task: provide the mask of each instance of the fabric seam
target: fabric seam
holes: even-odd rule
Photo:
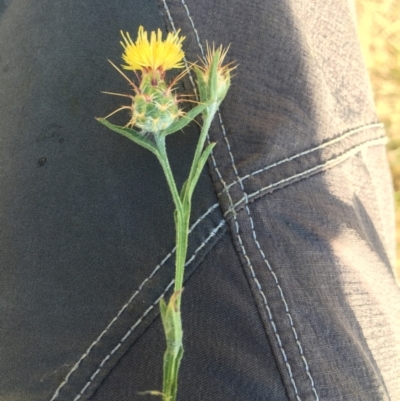
[[[273,183],[261,188],[245,197],[243,197],[233,205],[233,209],[228,209],[224,214],[225,218],[230,213],[235,214],[238,210],[239,206],[244,207],[248,203],[244,202],[250,200],[252,201],[262,192],[270,193],[277,187],[282,188],[281,185],[284,184],[288,185],[292,183],[294,179],[298,181],[303,178],[307,178],[310,176],[339,164],[350,157],[356,154],[365,147],[380,145],[384,145],[388,142],[386,137],[379,138],[373,139],[364,142],[354,147],[349,149],[344,153],[337,157],[330,159],[324,163],[315,166],[302,172]],[[244,206],[240,206],[243,202]]]
[[[279,160],[279,161],[261,168],[246,175],[238,178],[241,182],[251,177],[259,174],[270,169],[300,157],[311,153],[324,148],[333,144],[339,142],[348,137],[356,133],[366,130],[374,128],[383,128],[383,123],[370,123],[358,127],[345,132],[339,136],[332,138],[321,144],[315,147],[306,150],[284,159]],[[225,191],[230,189],[233,186],[239,184],[239,181],[234,181],[227,186],[227,188],[218,193],[218,196],[222,195]]]

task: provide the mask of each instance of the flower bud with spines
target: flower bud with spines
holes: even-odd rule
[[[232,65],[232,63],[226,65],[222,65],[229,48],[223,49],[221,45],[217,50],[214,46],[210,48],[207,43],[207,53],[204,61],[202,59],[202,66],[195,65],[194,70],[196,74],[200,97],[200,101],[206,103],[211,103],[211,108],[216,110],[225,97],[230,86],[231,78],[231,71],[237,67]]]
[[[182,113],[178,106],[178,102],[176,97],[162,78],[157,79],[148,74],[143,74],[142,80],[140,84],[138,93],[134,96],[131,109],[132,115],[130,120],[127,126],[136,126],[144,132],[150,132],[157,133],[169,127]]]

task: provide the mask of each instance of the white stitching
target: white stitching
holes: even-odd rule
[[[340,163],[359,152],[363,148],[367,146],[383,145],[387,143],[387,137],[380,137],[382,138],[372,139],[354,147],[350,149],[338,157],[333,159],[331,159],[324,163],[315,166],[309,169],[281,180],[270,184],[248,195],[247,200],[258,196],[261,192],[266,191],[291,181],[294,179],[309,175],[311,173],[315,173],[321,170],[332,167]],[[227,210],[224,214],[225,218],[229,213],[236,214],[237,207],[243,203],[246,204],[246,196],[237,201],[232,208]]]
[[[238,222],[235,213],[232,214],[235,222],[236,232],[242,251],[252,275],[254,281],[264,301],[265,308],[268,308],[270,317],[272,318],[272,314],[268,307],[267,300],[259,282],[256,277],[253,267],[249,258],[248,257],[240,235]],[[242,191],[247,199],[247,195],[245,191],[241,180],[240,180],[231,149],[229,141],[227,137],[221,114],[219,110],[218,111],[219,121],[224,139],[235,175],[240,184]],[[290,366],[286,358],[286,354],[284,350],[274,323],[274,332],[279,344],[280,349],[283,356],[296,397],[300,401],[301,400],[298,394],[297,387],[294,380]],[[202,46],[199,39],[197,30],[196,30],[187,6],[184,0],[181,1],[185,8],[189,19],[195,32],[197,43],[202,51]],[[226,184],[223,180],[212,153],[212,158],[215,170],[216,170],[220,180],[224,187],[227,188]],[[233,202],[229,193],[227,190],[227,193],[231,206]],[[249,217],[251,219],[250,210],[246,207]],[[313,381],[310,382],[313,386]],[[314,391],[316,393],[315,388]]]
[[[117,321],[124,311],[132,302],[141,291],[144,287],[147,281],[149,281],[174,253],[176,249],[175,246],[153,270],[149,276],[144,279],[137,289],[129,299],[122,307],[117,314],[95,340],[82,355],[68,373],[63,381],[56,390],[52,397],[49,401],[54,401],[58,396],[61,389],[68,382],[70,377],[73,373],[79,366],[84,359],[88,356],[94,347],[103,337],[113,325]],[[215,203],[201,216],[197,219],[195,223],[190,227],[189,233],[191,233],[198,224],[204,219],[215,209],[220,205]],[[204,247],[204,244],[201,244],[200,247]]]
[[[189,79],[193,88],[196,100],[198,100],[197,86],[195,84],[193,76],[190,70],[189,64],[186,58],[186,57],[183,58],[185,65],[185,67],[188,72]],[[165,0],[162,0],[169,20],[174,33],[178,33],[176,28],[168,7]],[[202,53],[203,55],[203,51],[201,48]]]
[[[239,180],[243,181],[251,177],[282,164],[293,160],[297,158],[308,154],[326,147],[342,140],[349,136],[361,131],[373,128],[382,128],[385,126],[381,123],[372,123],[370,124],[364,125],[348,131],[341,135],[325,142],[315,147],[299,153],[288,158],[283,159],[270,165],[264,167],[251,173],[241,177],[240,176],[238,180],[231,183],[218,194],[219,197],[223,192],[230,189],[233,186],[239,183]]]
[[[255,229],[254,222],[251,215],[250,211],[248,207],[248,201],[247,194],[245,194],[246,198],[246,211],[250,220],[251,227],[253,239],[268,269],[272,275],[274,279],[276,285],[279,291],[280,296],[285,308],[285,311],[287,316],[301,357],[305,366],[306,372],[310,380],[314,394],[317,400],[319,400],[319,397],[314,386],[314,382],[310,373],[307,361],[304,355],[303,350],[298,337],[297,332],[294,326],[293,320],[291,314],[278,279],[275,273],[265,255],[257,238],[257,235]],[[292,384],[294,385],[297,399],[300,399],[297,393],[297,388],[294,382]]]
[[[200,49],[203,58],[205,56],[203,48],[201,44],[198,32],[196,28],[195,27],[194,22],[192,18],[188,8],[184,0],[181,0],[181,2],[185,9],[188,17],[192,26],[193,30],[195,34],[197,43]]]
[[[235,221],[236,234],[244,256],[246,260],[250,273],[257,288],[262,298],[266,312],[267,310],[269,320],[272,327],[280,350],[289,374],[290,380],[292,384],[297,400],[301,400],[298,394],[297,387],[294,380],[291,369],[289,362],[288,364],[286,353],[284,349],[278,332],[274,321],[272,313],[269,307],[267,299],[261,285],[258,280],[253,267],[249,258],[247,255],[239,230],[239,225],[237,221],[236,217],[234,217]]]
[[[132,333],[139,325],[143,320],[148,313],[153,309],[164,296],[169,289],[173,284],[175,280],[172,280],[153,304],[149,306],[139,319],[135,323],[127,332],[120,341],[114,349],[103,359],[98,368],[73,401],[79,400],[84,393],[104,366],[107,361],[117,350],[117,349],[121,347],[123,343]],[[189,265],[195,258],[198,253],[216,234],[226,223],[225,219],[222,219],[216,227],[211,231],[209,235],[199,246],[194,252],[189,260],[185,264],[185,266]]]

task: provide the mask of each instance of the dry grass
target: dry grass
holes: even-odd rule
[[[390,166],[392,171],[396,205],[397,261],[396,269],[399,282],[400,282],[400,0],[356,0],[359,28],[359,33],[365,59],[370,75],[374,92],[378,116],[385,125],[389,140],[387,148]]]

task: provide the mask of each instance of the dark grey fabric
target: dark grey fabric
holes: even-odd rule
[[[121,63],[120,29],[137,31],[140,23],[153,30],[164,24],[156,3],[145,0],[137,2],[123,1],[116,3],[97,1],[62,2],[42,1],[33,7],[30,1],[13,0],[3,12],[0,23],[1,87],[0,108],[0,269],[0,400],[39,401],[54,399],[74,399],[102,362],[102,370],[95,376],[97,386],[120,357],[158,314],[157,300],[172,281],[174,263],[172,251],[174,247],[173,204],[162,171],[153,155],[101,126],[94,118],[109,113],[121,104],[121,99],[99,93],[103,91],[127,92],[125,81],[106,60]],[[188,273],[195,268],[226,228],[209,175],[205,170],[198,188],[193,207],[193,222],[200,221],[192,230],[196,240],[190,244],[192,259]],[[168,144],[173,166],[181,184],[187,174],[198,133],[195,127],[183,134],[171,137]],[[112,352],[113,357],[103,363],[104,358]],[[132,326],[132,334],[121,340]]]
[[[191,62],[204,52],[206,41],[232,45],[227,58],[239,64],[230,90],[210,135],[217,145],[195,195],[183,308],[186,351],[180,378],[179,400],[199,401],[230,400],[400,400],[400,295],[393,276],[394,250],[394,223],[391,185],[384,148],[385,134],[377,119],[357,38],[352,3],[345,0],[311,1],[231,1],[159,0],[68,2],[40,1],[34,8],[25,0],[13,0],[2,12],[0,24],[0,155],[0,270],[0,399],[15,401],[119,401],[151,398],[136,392],[161,388],[161,355],[164,345],[156,301],[169,290],[173,274],[173,249],[172,202],[156,160],[149,153],[98,125],[92,116],[107,114],[120,104],[119,99],[99,94],[101,90],[124,92],[127,85],[105,60],[120,61],[119,29],[135,33],[140,23],[149,30],[166,25],[169,30],[182,29],[187,57]],[[198,132],[194,125],[183,133],[172,135],[168,143],[176,174],[184,180]],[[191,92],[190,78],[185,87]]]

